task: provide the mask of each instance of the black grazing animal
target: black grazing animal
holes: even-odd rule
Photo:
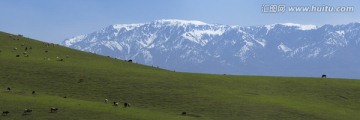
[[[16,55],[16,57],[20,57],[20,55]]]
[[[32,112],[32,110],[30,109],[24,109],[23,115],[31,114]]]
[[[182,112],[181,115],[187,115],[187,112]]]
[[[130,107],[130,103],[125,102],[124,105],[125,109],[127,107]]]
[[[11,112],[7,111],[4,111],[3,110],[2,115],[5,116]]]
[[[127,61],[131,63],[133,62],[130,58],[130,60]]]
[[[50,112],[53,113],[58,111],[58,108],[52,107],[51,109],[50,107]]]
[[[35,93],[35,91],[32,91],[33,96]]]
[[[9,87],[6,89],[9,91],[12,89]]]
[[[327,76],[326,75],[322,75],[321,79],[322,78],[327,78]]]

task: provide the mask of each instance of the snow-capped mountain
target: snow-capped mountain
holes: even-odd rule
[[[326,25],[320,26],[296,24],[292,23],[276,24],[260,26],[246,26],[248,27],[214,24],[210,24],[199,21],[171,20],[157,20],[152,22],[141,24],[122,24],[112,25],[96,32],[67,39],[61,45],[81,50],[126,60],[131,59],[139,63],[148,65],[157,66],[171,70],[191,72],[228,74],[287,76],[310,76],[317,77],[326,74],[331,77],[360,78],[360,53],[360,23],[353,23],[342,25]]]

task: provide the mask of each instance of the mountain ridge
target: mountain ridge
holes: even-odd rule
[[[323,74],[329,74],[334,77],[355,78],[360,78],[357,74],[360,70],[353,66],[360,66],[360,63],[354,60],[360,58],[354,51],[359,50],[360,36],[356,33],[360,33],[360,23],[352,23],[341,25],[327,25],[319,26],[290,23],[279,23],[270,25],[254,26],[249,26],[245,27],[234,25],[209,24],[199,21],[191,21],[171,19],[169,20],[164,19],[151,22],[138,24],[117,24],[109,26],[99,31],[84,35],[78,36],[65,40],[61,45],[81,50],[122,59],[132,59],[139,63],[148,65],[159,66],[165,69],[188,72],[199,72],[203,73],[261,75],[288,76],[309,76],[314,77]]]

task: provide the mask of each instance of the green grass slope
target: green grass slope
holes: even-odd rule
[[[272,77],[242,76],[218,75],[181,73],[164,70],[97,55],[90,53],[83,52],[22,37],[0,32],[0,111],[11,111],[7,116],[0,116],[1,120],[23,119],[30,120],[50,119],[85,120],[159,120],[210,120],[271,119],[276,120],[283,119],[300,120],[323,119],[329,120],[333,119],[356,120],[360,119],[360,81],[356,80],[310,78]],[[31,115],[21,115],[26,107],[34,110]],[[124,101],[131,103],[131,108],[125,108],[121,106]],[[58,113],[50,113],[50,106],[59,108]],[[115,107],[110,104],[114,101],[120,102],[120,107]],[[185,116],[180,115],[184,110],[189,114]],[[103,103],[107,97],[110,103]],[[11,87],[11,91],[6,91],[7,87]],[[30,93],[36,91],[35,96]]]

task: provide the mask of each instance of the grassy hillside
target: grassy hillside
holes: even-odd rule
[[[84,52],[41,42],[18,36],[0,32],[0,111],[11,111],[7,116],[0,116],[0,120],[25,119],[30,120],[49,119],[88,120],[92,119],[115,120],[129,119],[144,120],[175,120],[179,119],[192,120],[209,120],[270,119],[296,119],[305,120],[316,119],[337,120],[341,119],[348,120],[360,120],[360,81],[355,80],[308,78],[268,77],[219,75],[179,73],[137,64]],[[21,115],[26,107],[34,110],[31,115]],[[59,108],[58,113],[49,113],[50,106]],[[123,102],[129,102],[132,106],[128,108],[121,107]],[[110,104],[114,101],[120,102],[120,107],[115,107]],[[189,114],[185,116],[180,115],[184,110]],[[107,97],[110,103],[103,103]],[[11,87],[11,91],[6,91],[7,87]],[[35,96],[30,93],[36,91]]]

